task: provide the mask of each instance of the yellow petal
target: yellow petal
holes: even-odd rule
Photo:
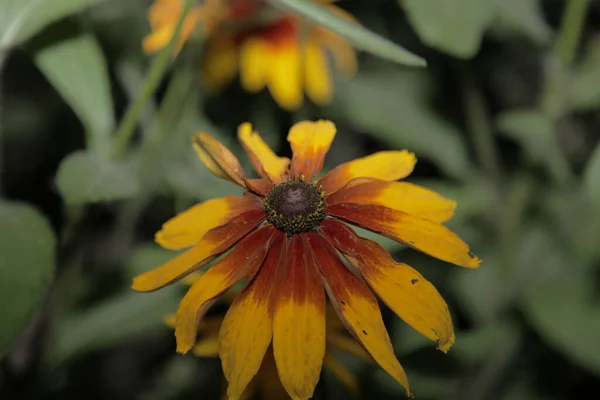
[[[223,322],[219,337],[219,352],[221,357],[224,374],[229,383],[227,392],[230,399],[237,399],[241,397],[248,385],[257,373],[272,339],[272,297],[275,292],[278,272],[284,248],[284,234],[280,232],[273,244],[263,265],[254,279],[235,300],[229,309]]]
[[[346,203],[352,203],[368,205],[379,205],[434,222],[441,223],[445,222],[451,218],[456,207],[456,202],[448,199],[433,191],[407,182],[390,182],[368,179],[358,179],[344,188],[327,197],[327,204]]]
[[[326,368],[332,372],[346,387],[352,394],[357,395],[358,393],[358,382],[356,376],[351,372],[334,357],[328,353],[324,360],[324,364]]]
[[[232,38],[227,37],[215,36],[208,44],[203,63],[203,71],[209,88],[212,92],[219,89],[234,79],[236,75],[238,67],[238,54],[236,46]]]
[[[307,256],[307,250],[301,235],[293,235],[289,241],[286,257],[287,265],[286,275],[280,286],[275,303],[275,311],[273,321],[273,349],[278,371],[283,385],[292,399],[297,400],[309,399],[313,395],[314,389],[319,379],[325,352],[325,302],[324,293],[320,277],[314,265],[308,263]]]
[[[274,45],[268,54],[271,54],[267,85],[275,101],[283,108],[287,110],[295,110],[299,108],[303,101],[303,96],[300,53],[295,38],[292,38],[289,43]]]
[[[304,62],[305,82],[307,94],[315,104],[322,105],[330,103],[333,95],[333,90],[329,66],[325,52],[318,44],[313,41],[308,41],[304,47]]]
[[[251,196],[231,196],[229,197],[212,199],[196,205],[185,211],[179,214],[165,223],[155,236],[155,241],[163,247],[173,250],[179,250],[193,245],[197,243],[201,240],[205,233],[214,228],[225,224],[234,218],[247,211],[259,208],[259,204],[255,197]]]
[[[200,132],[193,135],[192,144],[194,149],[201,162],[212,172],[217,176],[233,182],[245,187],[245,176],[242,168],[237,158],[224,146],[212,136],[204,132]]]
[[[327,30],[324,34],[320,32],[319,39],[322,43],[329,51],[333,57],[334,67],[348,78],[355,76],[358,68],[357,54],[353,47],[347,40],[340,36]]]
[[[173,26],[166,26],[154,31],[143,39],[143,49],[145,53],[151,54],[156,52],[167,46],[173,34],[174,28]]]
[[[206,233],[200,241],[192,248],[180,254],[161,266],[134,278],[132,288],[137,291],[146,292],[156,290],[180,279],[202,267],[227,250],[264,220],[264,210],[252,210],[240,215],[221,227],[217,227]]]
[[[358,237],[350,228],[339,222],[330,223],[326,222],[323,227],[323,231],[333,245],[349,259],[360,271],[364,278],[382,300],[402,319],[420,333],[432,340],[437,342],[440,350],[446,352],[454,342],[455,338],[452,321],[447,305],[435,287],[419,273],[408,265],[395,262],[384,248],[375,242]]]
[[[355,275],[343,265],[332,247],[325,238],[315,233],[309,233],[305,235],[309,241],[313,259],[323,275],[329,297],[338,314],[352,334],[357,338],[380,366],[406,389],[406,393],[410,395],[408,380],[404,371],[394,353],[389,336],[384,325],[376,298],[363,280]]]
[[[290,130],[287,140],[290,142],[293,153],[293,157],[290,167],[290,173],[293,178],[303,176],[306,181],[312,181],[320,171],[323,165],[325,156],[329,149],[336,133],[336,126],[330,121],[324,120],[320,120],[315,122],[309,121],[304,121],[294,124]]]
[[[211,336],[206,336],[199,339],[192,349],[192,354],[198,357],[217,357],[219,353],[218,350],[218,338],[216,334]]]
[[[394,181],[403,178],[411,174],[416,163],[416,157],[411,153],[406,150],[400,151],[384,151],[380,152],[342,164],[332,170],[320,179],[319,184],[322,185],[326,194],[330,194],[338,190],[347,185],[349,181],[355,178],[374,178],[389,181]]]
[[[238,130],[238,137],[244,149],[248,155],[252,164],[257,172],[261,177],[269,179],[275,184],[279,184],[286,175],[290,160],[284,157],[278,157],[262,139],[258,133],[252,129],[251,123],[242,123]]]
[[[198,326],[204,314],[215,299],[220,296],[227,290],[237,283],[254,275],[262,263],[265,257],[275,230],[270,224],[245,237],[233,250],[206,272],[199,279],[188,291],[182,300],[177,311],[175,332],[177,344],[177,351],[184,354],[190,350],[195,344]]]
[[[423,219],[386,207],[375,205],[364,205],[347,203],[328,205],[328,212],[332,215],[364,228],[384,235],[446,262],[469,268],[477,268],[482,261],[471,252],[467,244],[460,239],[456,234],[441,224]]]
[[[263,89],[266,85],[268,78],[271,56],[271,46],[262,40],[257,38],[249,38],[242,43],[240,50],[240,81],[243,88],[251,93],[255,93]]]

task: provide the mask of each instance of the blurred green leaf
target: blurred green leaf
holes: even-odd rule
[[[535,110],[511,110],[500,113],[497,117],[496,123],[501,131],[522,145],[531,157],[537,161],[543,160],[548,152],[549,140],[550,142],[553,130],[552,122],[540,112]]]
[[[505,353],[515,348],[519,340],[520,336],[518,328],[514,324],[506,323],[498,323],[465,332],[457,332],[457,337],[454,345],[451,349],[452,353],[465,362],[471,365],[481,363],[497,352]]]
[[[428,375],[415,371],[408,370],[407,373],[412,392],[413,390],[416,399],[436,399],[447,398],[452,389],[453,380],[452,377],[441,377]],[[373,375],[374,384],[380,388],[388,395],[392,395],[394,399],[404,399],[404,388],[381,368],[378,368]]]
[[[445,174],[454,177],[465,177],[471,173],[471,169],[465,143],[460,131],[444,119],[426,103],[427,75],[414,71],[409,72],[394,70],[359,74],[356,78],[347,84],[336,99],[343,117],[365,132],[395,148],[401,149],[405,148],[416,153],[417,157],[426,157],[438,165]]]
[[[540,280],[538,284],[534,285],[524,298],[522,305],[528,319],[546,343],[562,353],[568,358],[600,376],[600,343],[598,339],[600,335],[600,311],[594,298],[596,288],[593,277],[574,269],[566,263],[559,273],[555,273],[551,278]]]
[[[571,107],[578,110],[590,110],[600,108],[600,36],[596,36],[591,40],[583,54],[583,58],[573,74],[571,84],[569,91],[569,99]]]
[[[595,211],[600,212],[600,143],[596,145],[591,157],[587,164],[583,177],[583,182],[584,188],[591,203],[596,205]]]
[[[46,26],[60,19],[72,14],[77,13],[90,6],[100,3],[105,0],[0,0],[0,50],[8,48],[19,44],[37,33]]]
[[[133,172],[124,164],[107,160],[97,155],[78,150],[66,157],[59,166],[56,178],[56,185],[65,202],[69,205],[78,205],[96,202],[118,200],[133,197],[139,190],[139,185]]]
[[[127,274],[129,277],[133,277],[148,271],[165,263],[178,254],[171,250],[166,249],[154,243],[146,243],[136,247],[126,268]]]
[[[0,360],[29,322],[39,305],[51,282],[53,274],[55,261],[55,237],[50,225],[42,215],[32,207],[24,203],[8,202],[0,202],[0,260]]]
[[[128,340],[135,339],[145,336],[150,332],[159,331],[163,328],[163,320],[164,316],[175,311],[182,296],[178,287],[169,287],[153,293],[137,293],[128,289],[121,293],[83,310],[72,314],[56,322],[56,326],[50,335],[49,348],[46,358],[47,365],[58,366],[81,354],[121,344]]]
[[[545,44],[549,42],[552,36],[552,30],[546,22],[540,6],[540,0],[494,0],[495,22],[501,30],[509,30],[526,36],[536,43],[541,44]]]
[[[385,59],[390,60],[405,65],[419,67],[423,67],[427,65],[425,60],[394,43],[368,30],[357,24],[347,20],[339,16],[325,7],[314,2],[303,0],[269,0],[269,2],[275,5],[301,15],[315,23],[331,30],[345,37],[357,47]]]
[[[399,0],[408,17],[410,22],[420,37],[426,44],[459,58],[471,58],[478,52],[484,32],[493,17],[493,0]]]
[[[115,124],[109,76],[106,61],[99,44],[94,37],[88,34],[82,34],[48,44],[34,50],[34,57],[36,64],[73,110],[85,127],[88,139],[88,146],[91,150],[104,155],[108,154],[110,147],[110,136]]]

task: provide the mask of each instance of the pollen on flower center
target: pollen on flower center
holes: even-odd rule
[[[325,216],[325,204],[323,192],[314,185],[303,180],[299,179],[282,183],[274,187],[265,198],[263,202],[265,209],[267,221],[274,225],[276,228],[291,235],[315,230],[318,227]]]

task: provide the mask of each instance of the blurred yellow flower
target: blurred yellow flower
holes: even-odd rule
[[[294,110],[301,106],[305,92],[312,101],[320,105],[329,104],[333,95],[333,82],[328,56],[332,56],[334,69],[349,79],[355,74],[357,67],[356,53],[350,43],[340,36],[319,26],[303,21],[294,14],[278,13],[275,17],[261,18],[266,6],[256,0],[243,1],[237,0],[225,3],[221,0],[206,0],[202,5],[194,8],[186,18],[179,41],[179,48],[188,39],[198,23],[203,23],[208,34],[208,43],[203,65],[204,74],[210,89],[218,89],[235,78],[239,71],[241,86],[252,94],[267,87],[276,101],[283,109]],[[183,0],[156,0],[149,13],[152,32],[144,41],[144,51],[154,52],[167,45],[183,6]],[[352,16],[332,4],[333,0],[316,0],[337,14],[354,21]],[[234,24],[241,21],[253,21],[249,24]]]
[[[406,374],[396,357],[377,302],[375,293],[398,315],[421,334],[436,342],[442,351],[447,351],[455,340],[451,317],[446,303],[431,283],[410,266],[396,262],[380,244],[358,236],[348,223],[382,234],[439,259],[469,268],[478,268],[480,261],[459,237],[443,225],[453,215],[456,203],[428,189],[405,182],[396,182],[413,172],[417,157],[405,150],[379,152],[338,166],[316,180],[337,131],[332,121],[301,121],[291,127],[288,137],[292,150],[292,159],[277,156],[247,122],[241,125],[237,135],[260,179],[247,179],[238,159],[223,145],[207,133],[199,132],[193,138],[193,146],[204,165],[217,176],[235,182],[247,190],[244,195],[212,199],[186,210],[165,223],[154,239],[162,246],[174,250],[188,249],[163,265],[134,278],[132,289],[143,292],[153,291],[179,280],[226,253],[192,285],[180,303],[176,316],[175,332],[178,353],[186,353],[195,346],[198,326],[207,310],[229,289],[244,281],[248,283],[229,308],[219,332],[219,349],[230,398],[239,398],[258,371],[267,350],[272,345],[279,376],[288,394],[295,399],[309,400],[318,381],[326,353],[326,291],[333,307],[345,326],[381,367],[410,393]]]

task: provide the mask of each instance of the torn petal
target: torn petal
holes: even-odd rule
[[[212,172],[217,176],[224,179],[229,180],[245,188],[245,176],[238,159],[224,146],[212,136],[204,132],[199,132],[194,135],[192,139],[192,145],[200,161]]]
[[[268,179],[275,184],[279,184],[286,177],[290,159],[283,157],[278,157],[262,139],[258,133],[252,129],[251,123],[242,123],[238,130],[238,137],[244,149],[248,155],[254,168],[261,177]]]

